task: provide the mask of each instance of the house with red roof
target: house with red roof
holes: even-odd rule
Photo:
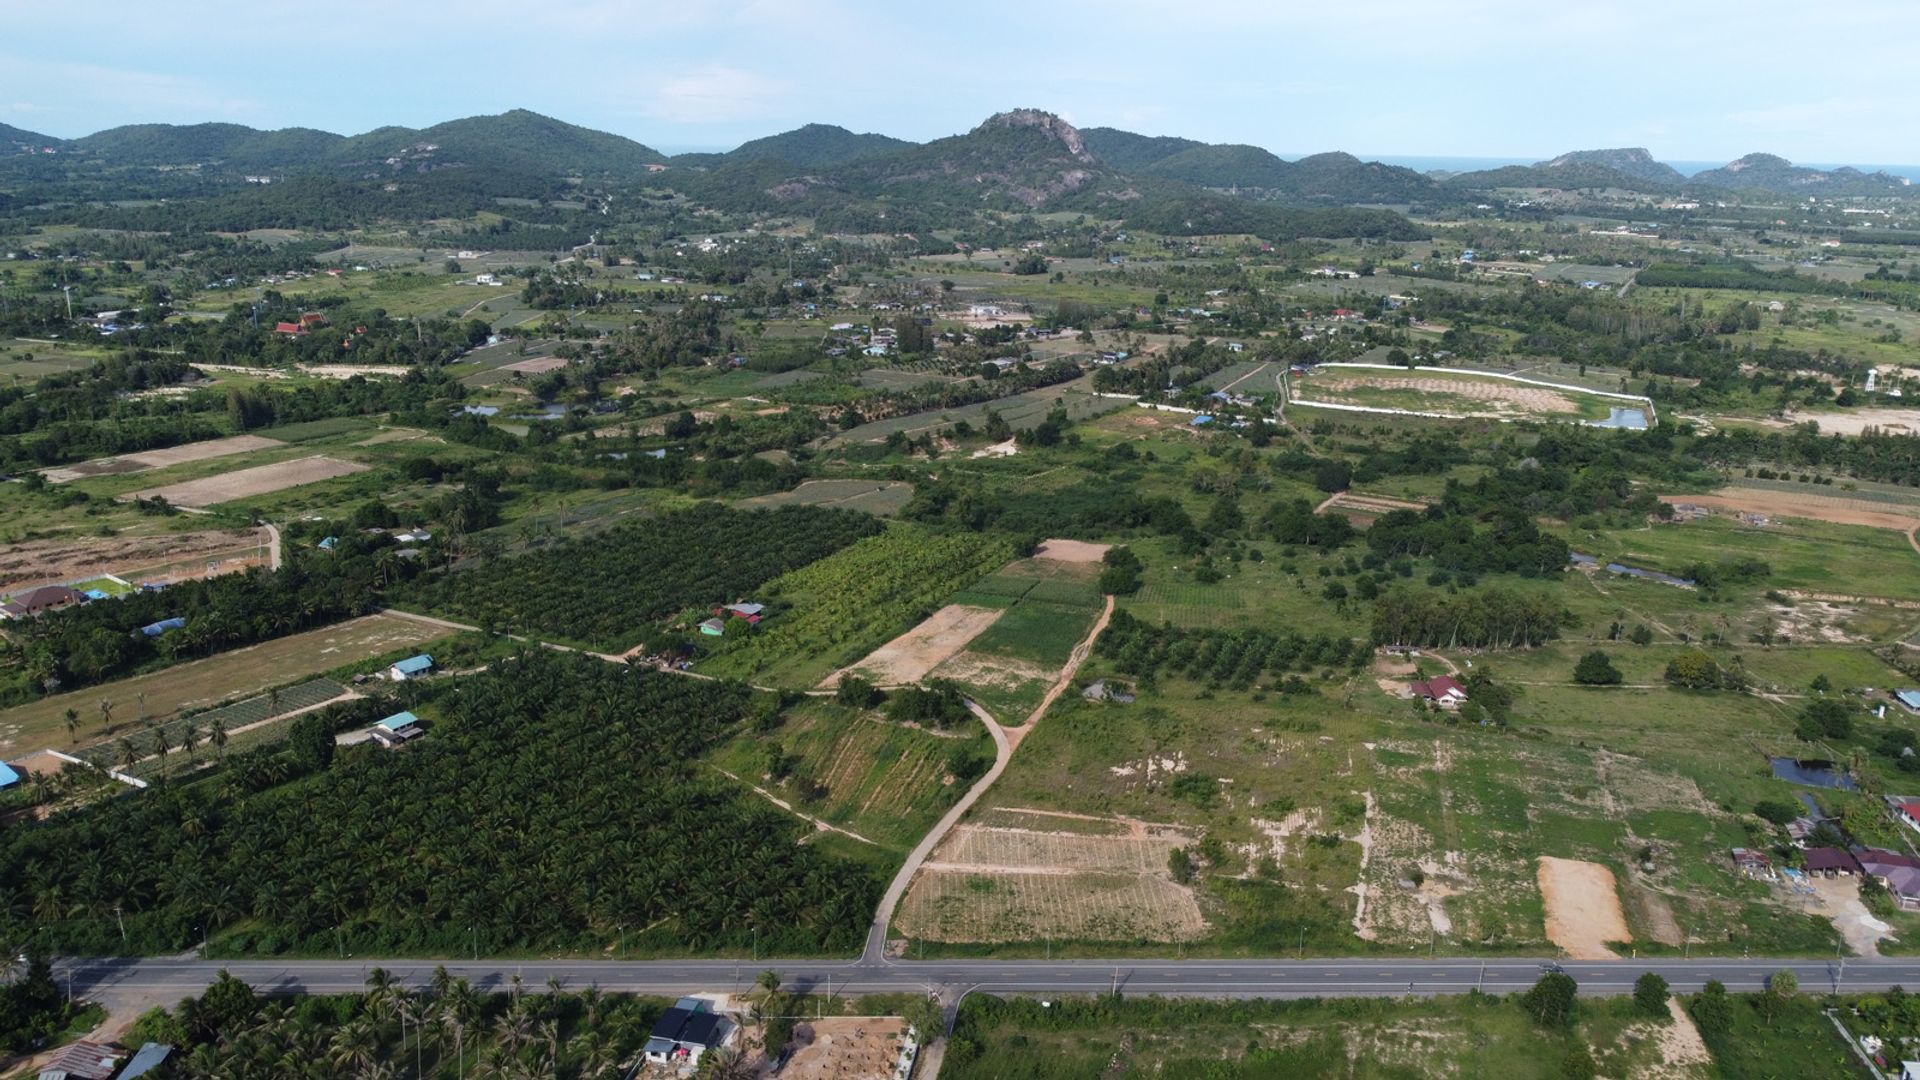
[[[1920,831],[1920,797],[1889,795],[1885,797],[1887,806],[1895,818],[1916,831]]]
[[[1428,680],[1411,682],[1408,686],[1410,695],[1432,702],[1442,708],[1455,709],[1468,700],[1468,695],[1463,685],[1453,677],[1443,675]]]

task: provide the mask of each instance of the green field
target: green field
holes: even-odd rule
[[[822,699],[810,699],[786,712],[783,723],[773,731],[744,733],[713,752],[712,763],[748,783],[768,789],[806,813],[853,832],[897,856],[912,847],[965,788],[949,781],[948,760],[956,755],[992,756],[992,747],[980,725],[971,721],[948,736],[901,726],[876,713],[862,712]],[[789,759],[782,767],[788,773],[776,780],[767,771],[773,753]]]

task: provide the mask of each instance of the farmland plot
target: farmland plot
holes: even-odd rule
[[[234,500],[273,493],[285,489],[367,471],[368,465],[322,455],[258,466],[221,475],[138,491],[123,497],[130,499],[162,498],[175,506],[203,507]]]
[[[911,885],[898,918],[900,931],[908,937],[941,942],[1009,942],[1053,939],[1095,941],[1183,941],[1202,937],[1208,928],[1193,890],[1172,880],[1167,866],[1172,851],[1193,841],[1185,831],[1109,818],[1107,834],[975,825],[960,826],[937,850]]]
[[[62,483],[88,477],[148,471],[170,466],[260,450],[274,449],[283,445],[279,440],[255,435],[240,435],[227,438],[190,443],[184,445],[86,461],[72,465],[42,470],[42,475],[49,483]]]

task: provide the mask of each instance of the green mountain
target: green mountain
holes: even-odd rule
[[[57,147],[65,141],[59,139],[0,123],[0,151],[29,148]]]
[[[1087,146],[1103,161],[1121,171],[1135,171],[1185,151],[1206,146],[1196,140],[1167,136],[1146,136],[1112,128],[1100,127],[1085,129],[1082,133]]]
[[[1288,164],[1264,149],[1247,145],[1222,144],[1218,145],[1196,145],[1136,169],[1144,175],[1161,176],[1205,187],[1274,190],[1286,188],[1290,173]]]
[[[235,124],[206,123],[191,125],[139,124],[105,130],[71,141],[69,149],[113,165],[140,166],[218,164],[243,169],[306,167],[320,164],[345,141],[340,135],[304,128],[263,131]]]
[[[856,133],[837,125],[809,124],[798,129],[750,141],[717,158],[728,161],[757,160],[767,159],[783,161],[805,168],[821,168],[841,165],[906,149],[915,145],[908,141],[873,133]]]
[[[630,173],[667,160],[666,156],[634,140],[570,124],[521,108],[501,114],[458,119],[416,131],[404,128],[384,128],[345,140],[333,155],[335,161],[357,163],[377,162],[404,167],[484,166],[537,175]]]
[[[995,115],[969,132],[851,164],[838,172],[852,189],[877,194],[911,195],[917,201],[939,201],[1013,209],[1032,209],[1095,193],[1105,185],[1125,185],[1125,179],[1104,164],[1087,146],[1079,131],[1056,115],[1024,108]]]
[[[1300,199],[1325,202],[1407,202],[1431,196],[1437,188],[1431,179],[1412,169],[1363,160],[1343,152],[1329,152],[1301,158],[1291,164],[1291,176],[1287,190]]]
[[[1212,189],[1239,189],[1269,197],[1319,203],[1406,202],[1427,197],[1437,189],[1433,180],[1411,169],[1363,161],[1347,153],[1316,154],[1290,163],[1259,147],[1235,144],[1206,144],[1180,138],[1143,136],[1110,128],[1098,128],[1086,133],[1087,144],[1109,165],[1135,175],[1165,178]]]
[[[1569,152],[1547,161],[1536,163],[1536,168],[1564,168],[1576,166],[1598,166],[1651,183],[1667,186],[1678,186],[1685,183],[1686,177],[1673,167],[1654,159],[1646,148],[1614,148]]]
[[[1501,188],[1546,188],[1568,190],[1595,188],[1614,188],[1646,193],[1662,193],[1679,189],[1679,185],[1649,180],[1594,161],[1574,161],[1560,164],[1548,163],[1531,166],[1513,166],[1455,174],[1446,178],[1444,185],[1452,189],[1481,190]]]
[[[1912,194],[1906,179],[1882,172],[1868,173],[1849,167],[1828,171],[1794,165],[1786,159],[1772,154],[1756,153],[1747,155],[1720,168],[1695,174],[1692,184],[1738,190],[1761,190],[1780,194],[1854,196]]]
[[[350,137],[304,128],[262,131],[236,124],[134,125],[101,131],[66,144],[69,150],[110,166],[204,165],[243,171],[305,171],[374,167],[417,171],[452,166],[481,167],[538,175],[627,173],[667,159],[656,151],[627,139],[561,122],[526,110],[514,110],[503,114],[459,119],[419,130],[392,126]]]

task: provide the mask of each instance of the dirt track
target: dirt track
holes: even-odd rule
[[[1612,871],[1597,863],[1543,856],[1539,860],[1537,880],[1546,909],[1546,935],[1573,960],[1616,959],[1606,943],[1632,941],[1632,936],[1626,924]]]

